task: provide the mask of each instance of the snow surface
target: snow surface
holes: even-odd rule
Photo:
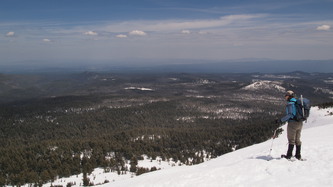
[[[105,172],[103,168],[97,168],[89,175],[88,176],[89,180],[95,185],[105,184],[105,180],[111,182],[108,184],[110,184],[115,181],[120,181],[127,180],[131,178],[135,177],[135,174],[130,172],[125,172],[120,175],[117,174],[117,172]],[[167,161],[161,161],[163,160],[159,157],[158,157],[154,160],[151,159],[144,155],[144,160],[138,160],[138,164],[137,167],[149,168],[156,167],[157,170],[161,170],[170,168],[175,167],[180,167],[182,163],[178,162],[174,162],[172,159]],[[83,175],[82,173],[78,175],[72,175],[74,176],[64,178],[60,178],[52,182],[46,183],[48,184],[42,185],[45,187],[49,187],[57,185],[61,186],[65,186],[69,183],[71,183],[73,187],[74,186],[83,186]],[[129,169],[130,168],[130,164],[128,160],[128,162],[126,165]],[[29,187],[31,185],[27,184],[26,183],[25,187]]]
[[[191,166],[175,167],[145,174],[126,180],[111,182],[103,186],[123,187],[128,186],[145,187],[156,186],[160,187],[183,186],[259,186],[300,186],[304,187],[309,186],[333,186],[333,146],[332,142],[333,138],[333,115],[330,115],[333,109],[326,109],[320,110],[313,106],[308,122],[304,124],[304,129],[302,133],[302,156],[308,160],[304,161],[297,161],[292,162],[285,159],[280,159],[280,155],[285,153],[287,149],[287,145],[286,130],[278,138],[269,140],[265,142],[241,149],[195,166]],[[271,146],[272,145],[271,155],[269,155]],[[266,161],[271,158],[273,160]]]
[[[244,87],[243,89],[246,90],[253,90],[251,91],[260,90],[276,90],[281,92],[285,92],[286,90],[285,88],[281,86],[281,82],[277,81],[261,80],[253,80],[253,83]]]
[[[288,144],[285,131],[277,138],[229,153],[198,165],[190,166],[181,165],[172,161],[150,160],[147,158],[139,162],[138,166],[150,168],[155,167],[160,170],[136,176],[129,172],[123,175],[119,175],[113,172],[105,172],[100,168],[96,168],[92,174],[88,176],[91,182],[95,184],[103,184],[106,180],[110,182],[103,185],[105,187],[111,186],[120,187],[160,187],[205,186],[209,187],[250,186],[260,187],[275,186],[333,186],[333,144],[331,143],[333,139],[333,108],[320,110],[316,107],[312,107],[310,116],[308,120],[304,125],[302,135],[302,156],[308,160],[304,161],[296,161],[292,162],[285,159],[280,159],[280,155],[286,153]],[[72,186],[82,186],[82,174],[66,178],[62,178],[53,182],[52,185],[60,185],[65,186],[70,182],[76,185]],[[51,186],[50,182],[43,186]],[[286,125],[282,126],[285,130]],[[273,149],[270,151],[271,145]]]
[[[154,90],[150,88],[138,87],[127,87],[123,89],[130,90],[135,90],[148,91],[152,91]]]

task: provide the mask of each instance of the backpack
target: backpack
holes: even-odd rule
[[[301,98],[298,98],[295,103],[296,113],[295,117],[294,115],[294,120],[299,121],[306,121],[309,116],[310,112],[311,104],[310,106],[310,101],[307,99],[302,97],[302,95],[301,94]]]

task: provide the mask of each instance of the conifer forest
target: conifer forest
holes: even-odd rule
[[[205,157],[214,158],[231,151],[264,141],[272,137],[274,130],[280,126],[274,123],[275,119],[284,116],[284,92],[290,90],[311,100],[312,106],[332,102],[332,94],[333,74],[296,72],[281,74],[262,74],[258,73],[240,74],[193,74],[177,73],[151,74],[101,73],[85,72],[68,74],[0,74],[0,186],[11,185],[21,186],[28,183],[35,186],[39,186],[58,177],[66,177],[79,174],[89,174],[94,168],[101,167],[107,172],[116,172],[120,175],[125,172],[132,172],[138,175],[155,169],[137,168],[136,164],[145,154],[153,159],[158,156],[165,160],[171,158],[187,166],[204,162]],[[85,185],[89,185],[89,181],[85,181]],[[124,163],[131,163],[129,167]]]

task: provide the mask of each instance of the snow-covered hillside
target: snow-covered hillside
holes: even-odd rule
[[[140,176],[125,180],[107,183],[103,186],[166,186],[164,187],[176,186],[266,186],[333,186],[333,143],[333,117],[332,113],[333,109],[328,109],[320,110],[314,107],[308,122],[304,124],[304,129],[302,135],[303,146],[302,147],[302,156],[308,160],[304,161],[296,161],[292,162],[285,159],[280,159],[280,155],[286,152],[287,148],[287,142],[285,130],[277,139],[268,141],[242,149],[236,151],[198,165],[192,166],[175,167],[145,174]],[[266,160],[270,158],[269,151],[273,143],[271,154],[273,159],[269,161]]]
[[[177,163],[170,161],[153,160],[147,159],[139,161],[138,167],[143,167],[148,168],[155,167],[162,170],[147,173],[139,176],[135,176],[130,172],[120,175],[114,172],[109,172],[105,173],[103,169],[98,168],[88,177],[95,185],[107,182],[104,187],[110,186],[125,187],[129,186],[134,187],[144,187],[199,186],[264,186],[333,186],[333,135],[333,108],[320,110],[316,107],[312,107],[309,119],[304,125],[304,129],[302,133],[302,156],[308,160],[304,161],[296,161],[292,162],[284,159],[280,159],[280,155],[286,153],[287,145],[286,130],[277,139],[271,140],[242,149],[236,151],[198,165],[190,166],[181,166]],[[70,183],[74,186],[82,186],[82,174],[68,178],[61,178],[44,186],[59,185],[65,186]],[[272,145],[272,150],[270,155],[270,149]],[[287,128],[284,124],[283,129]],[[266,161],[272,158],[270,161]]]
[[[259,80],[258,80],[253,80],[253,83],[244,87],[243,89],[246,90],[250,90],[254,91],[259,90],[274,90],[282,92],[285,92],[286,89],[280,85],[282,84],[282,83],[278,81]]]

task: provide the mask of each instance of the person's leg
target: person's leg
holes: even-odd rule
[[[297,128],[295,122],[288,122],[287,131],[287,133],[288,143],[294,145],[296,144],[296,134]]]
[[[289,145],[288,148],[286,155],[283,155],[284,158],[290,159],[292,157],[292,153],[294,148],[296,136],[296,131],[295,126],[293,122],[288,122],[287,131],[287,136]]]
[[[297,126],[296,135],[296,141],[295,139],[296,147],[296,152],[295,156],[297,159],[301,159],[301,147],[302,143],[300,139],[301,137],[301,133],[303,125],[303,122],[298,122],[296,126]]]
[[[303,125],[303,122],[295,122],[297,123],[293,123],[293,124],[295,128],[295,143],[296,145],[300,145],[302,144],[301,139],[301,133]]]

